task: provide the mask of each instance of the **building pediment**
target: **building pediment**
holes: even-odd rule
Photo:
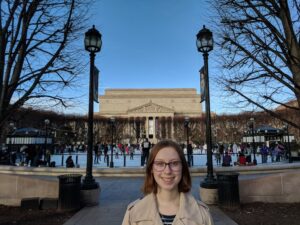
[[[154,103],[150,101],[149,103],[133,108],[128,110],[128,113],[174,113],[174,110],[160,105]]]

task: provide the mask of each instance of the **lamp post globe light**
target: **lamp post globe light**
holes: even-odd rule
[[[114,136],[114,132],[115,118],[113,117],[110,118],[111,130],[111,158],[109,167],[112,168],[114,167],[113,156],[113,152]]]
[[[254,122],[255,122],[254,118],[250,118],[250,125],[252,136],[252,140],[253,156],[254,156],[253,160],[253,164],[256,165],[257,165],[256,154],[255,138],[254,137]]]
[[[189,147],[189,118],[187,115],[184,119],[184,126],[186,129],[186,146],[187,154],[188,162],[188,166],[191,166],[191,153]]]
[[[9,125],[9,127],[13,130],[15,126],[15,123],[14,122],[10,122]]]
[[[200,30],[196,36],[196,43],[198,51],[202,53],[204,58],[205,90],[204,89],[205,95],[205,100],[206,122],[206,133],[207,155],[207,175],[203,182],[202,181],[200,185],[200,189],[201,199],[206,197],[208,198],[203,200],[208,204],[212,204],[216,203],[217,199],[217,182],[213,174],[212,150],[212,145],[211,124],[210,101],[209,85],[208,66],[208,54],[213,48],[213,35],[211,31],[203,26],[203,29]],[[207,196],[214,196],[211,198]]]
[[[86,175],[83,181],[83,183],[82,187],[84,190],[95,189],[99,187],[98,183],[96,183],[92,175],[93,151],[93,110],[94,112],[93,105],[93,96],[94,78],[93,73],[94,75],[94,69],[95,53],[100,51],[101,50],[102,42],[101,37],[103,36],[98,32],[100,31],[96,30],[94,24],[93,27],[86,32],[84,40],[85,48],[89,53],[90,51],[90,72],[89,93],[89,97],[88,120],[88,145],[87,156]]]

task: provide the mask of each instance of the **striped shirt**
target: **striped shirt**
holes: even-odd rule
[[[161,219],[163,223],[163,225],[172,225],[172,223],[175,217],[175,215],[170,215],[172,216],[160,214]]]

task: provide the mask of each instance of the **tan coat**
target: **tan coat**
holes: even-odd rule
[[[174,217],[173,225],[213,225],[213,221],[208,208],[205,204],[196,200],[191,194],[187,193],[180,193],[180,204],[178,212],[175,218]],[[156,202],[156,198],[154,194],[150,194],[141,199],[129,204],[125,215],[123,221],[122,225],[163,225],[158,211]]]

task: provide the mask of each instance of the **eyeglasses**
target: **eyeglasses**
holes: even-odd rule
[[[168,163],[161,161],[154,161],[153,165],[153,169],[157,171],[157,172],[161,172],[166,168],[167,164],[171,170],[175,172],[180,170],[181,168],[181,161],[172,161]]]

